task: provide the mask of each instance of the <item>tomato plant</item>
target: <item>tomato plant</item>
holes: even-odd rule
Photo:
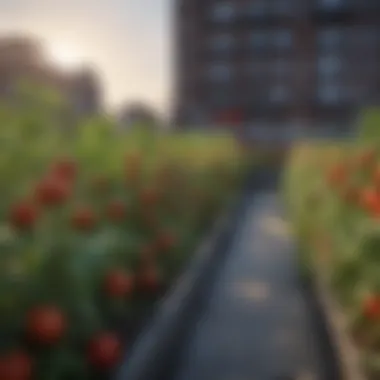
[[[300,261],[304,271],[310,275],[310,268],[315,276],[322,278],[330,285],[330,291],[340,304],[343,311],[347,315],[348,326],[357,345],[364,358],[365,370],[369,379],[378,379],[380,375],[380,304],[379,300],[380,284],[380,219],[380,189],[378,185],[378,169],[380,161],[380,143],[374,129],[365,128],[365,142],[361,135],[357,140],[342,142],[304,143],[294,148],[289,160],[284,179],[284,194],[290,219],[295,229],[297,239],[302,247]],[[373,135],[371,140],[367,135],[372,131]]]
[[[67,131],[62,123],[59,105],[43,101],[43,97],[36,103],[30,93],[20,109],[4,108],[0,138],[5,143],[0,158],[0,380],[37,380],[88,378],[93,373],[104,372],[104,376],[117,365],[132,343],[120,326],[135,318],[141,318],[184,267],[194,249],[217,216],[235,197],[247,168],[246,155],[231,136],[192,133],[170,134],[154,132],[151,128],[137,128],[122,134],[110,118],[100,117],[79,121]]]

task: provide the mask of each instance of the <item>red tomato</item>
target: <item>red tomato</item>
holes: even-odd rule
[[[143,206],[152,206],[156,204],[158,200],[158,192],[153,189],[144,189],[140,194],[140,200]]]
[[[120,359],[121,355],[121,345],[120,341],[116,335],[112,333],[107,332],[103,332],[95,337],[89,344],[88,353],[88,358],[90,363],[95,367],[99,369],[105,370],[113,368],[117,364]]]
[[[157,241],[157,245],[160,250],[166,251],[171,249],[175,246],[176,242],[177,239],[176,239],[175,235],[169,232],[163,232],[158,236]]]
[[[32,228],[35,224],[38,216],[38,212],[37,208],[33,203],[26,201],[21,201],[16,204],[11,208],[10,217],[10,221],[13,226],[19,229],[28,229]]]
[[[131,294],[133,290],[134,282],[132,276],[128,273],[120,269],[116,269],[111,271],[106,275],[105,282],[105,289],[107,294],[112,297],[124,297]]]
[[[329,174],[329,183],[334,186],[339,185],[339,183],[345,181],[346,177],[346,174],[344,169],[342,168],[344,167],[336,167],[332,169]]]
[[[363,308],[364,314],[367,318],[374,321],[379,321],[380,323],[380,295],[375,295],[368,297],[364,302]]]
[[[126,213],[126,207],[124,202],[119,200],[114,200],[108,204],[107,210],[107,214],[109,219],[114,222],[120,222],[124,220]]]
[[[69,158],[63,158],[54,164],[52,172],[53,175],[66,180],[72,180],[75,178],[77,169],[75,161]]]
[[[378,192],[373,188],[367,188],[362,191],[360,197],[360,202],[363,208],[371,213],[379,209],[380,205],[380,197]]]
[[[55,344],[61,339],[65,332],[66,328],[66,320],[61,310],[53,306],[41,306],[29,311],[27,318],[27,332],[29,337],[34,341],[42,344],[49,345]]]
[[[44,180],[37,185],[36,192],[36,197],[39,202],[43,205],[48,206],[52,206],[61,204],[69,198],[70,194],[70,189],[68,185],[64,180],[57,178],[49,178]]]
[[[95,226],[97,222],[97,219],[92,209],[88,207],[83,206],[75,210],[72,220],[73,227],[78,230],[84,231],[88,231],[92,230]]]
[[[336,186],[341,184],[341,183],[346,181],[348,174],[346,166],[343,164],[337,164],[331,168],[328,174],[328,181],[331,185]]]
[[[14,351],[7,354],[0,358],[0,380],[29,380],[32,378],[33,366],[32,360],[29,355],[25,352],[21,351]]]

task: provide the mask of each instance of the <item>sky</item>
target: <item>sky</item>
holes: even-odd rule
[[[0,0],[0,33],[17,32],[27,33],[42,38],[52,58],[63,65],[63,58],[78,62],[91,63],[98,71],[105,88],[105,100],[110,107],[118,106],[123,102],[136,101],[144,101],[164,112],[168,107],[171,87],[170,67],[171,62],[170,15],[170,0]]]

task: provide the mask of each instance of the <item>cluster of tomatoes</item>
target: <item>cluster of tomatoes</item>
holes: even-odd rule
[[[374,217],[380,216],[380,168],[377,164],[376,158],[376,154],[374,150],[369,150],[356,157],[351,159],[351,161],[345,161],[334,165],[331,169],[328,176],[328,182],[333,189],[339,191],[342,198],[351,204],[360,207]],[[359,186],[353,183],[363,179],[370,185],[364,186]]]
[[[45,348],[51,348],[58,344],[62,339],[67,331],[68,326],[66,318],[61,310],[52,306],[40,306],[30,311],[26,319],[26,332],[31,341]],[[106,331],[99,333],[88,342],[87,353],[87,358],[89,363],[99,370],[110,368],[117,364],[122,353],[122,345],[116,333]],[[2,379],[7,380],[23,380],[32,379],[35,364],[30,353],[23,349],[16,348],[3,355],[0,360],[0,374]]]
[[[363,212],[370,217],[376,219],[380,217],[380,167],[377,161],[376,149],[366,149],[359,154],[350,158],[334,164],[330,169],[327,176],[327,182],[330,187],[344,202],[347,206],[352,207]],[[364,316],[370,321],[380,324],[380,293],[375,292],[364,299],[362,308]]]
[[[29,199],[19,201],[12,207],[10,215],[10,221],[15,228],[25,230],[33,228],[37,220],[41,210],[63,205],[69,200],[74,188],[77,168],[75,162],[70,160],[65,159],[58,162],[47,175],[36,186],[34,193]],[[71,217],[71,223],[74,228],[80,230],[91,230],[96,226],[97,220],[96,212],[88,205],[79,205],[74,211]],[[126,204],[122,201],[117,199],[110,201],[107,207],[106,213],[110,221],[116,222],[124,220],[126,212]],[[103,190],[107,187],[107,179],[104,177],[94,179],[94,187]]]
[[[154,210],[161,200],[163,194],[156,188],[138,188],[136,199],[143,207],[139,208],[142,220],[149,229],[154,232],[154,237],[141,246],[138,255],[141,263],[137,272],[121,267],[106,268],[102,282],[103,293],[110,299],[124,300],[132,297],[136,289],[153,294],[157,294],[162,284],[162,275],[156,263],[156,257],[161,253],[170,252],[178,243],[178,235],[161,227]],[[65,207],[75,197],[78,167],[75,160],[65,158],[57,161],[48,172],[33,188],[28,197],[18,201],[10,208],[9,221],[13,228],[21,234],[32,234],[41,219],[52,211]],[[70,319],[59,305],[41,303],[33,306],[26,314],[24,320],[23,334],[28,342],[43,348],[52,349],[61,343],[70,330]],[[127,200],[112,197],[105,202],[102,214],[90,202],[69,208],[70,212],[65,214],[67,225],[76,233],[87,235],[93,233],[104,218],[111,224],[120,226],[130,215]],[[86,343],[86,360],[89,365],[99,371],[109,371],[118,364],[123,350],[123,343],[117,332],[106,330],[96,332]],[[0,354],[0,380],[28,380],[35,379],[35,369],[37,365],[29,349],[16,346]],[[126,159],[125,176],[128,184],[135,184],[141,172],[140,157],[130,156]],[[105,175],[92,179],[91,187],[98,194],[105,194],[110,186],[109,180]],[[161,180],[169,178],[171,172],[163,169],[159,175]]]
[[[364,313],[368,319],[369,319],[374,322],[380,323],[380,294],[373,294],[366,299],[364,305]]]
[[[284,183],[285,190],[296,232],[302,246],[300,263],[307,276],[317,276],[326,283],[331,294],[339,304],[345,317],[342,321],[347,322],[347,332],[351,335],[349,340],[356,346],[360,355],[360,369],[365,379],[380,379],[379,363],[380,333],[380,272],[378,251],[380,242],[378,230],[380,213],[380,173],[379,148],[375,145],[365,144],[362,140],[360,143],[336,145],[336,143],[313,144],[308,143],[295,150],[291,158],[287,177]],[[328,311],[334,315],[333,309]]]

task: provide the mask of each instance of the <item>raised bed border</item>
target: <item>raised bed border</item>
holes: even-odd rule
[[[317,331],[323,344],[321,348],[323,357],[330,360],[325,360],[327,374],[325,375],[327,380],[365,380],[367,379],[361,367],[360,353],[354,344],[349,332],[347,331],[348,321],[337,302],[332,296],[327,285],[327,280],[322,276],[316,274],[304,281],[305,289],[310,296],[309,301],[312,310]]]
[[[131,351],[127,352],[124,360],[114,376],[116,380],[169,380],[176,372],[181,354],[181,346],[191,332],[203,302],[208,301],[204,294],[204,286],[216,271],[228,251],[243,214],[246,209],[246,202],[252,192],[260,187],[265,174],[261,170],[257,170],[248,177],[241,195],[217,221],[214,226],[210,235],[205,239],[196,252],[189,266],[182,276],[178,279],[158,306],[151,321],[141,333]]]

